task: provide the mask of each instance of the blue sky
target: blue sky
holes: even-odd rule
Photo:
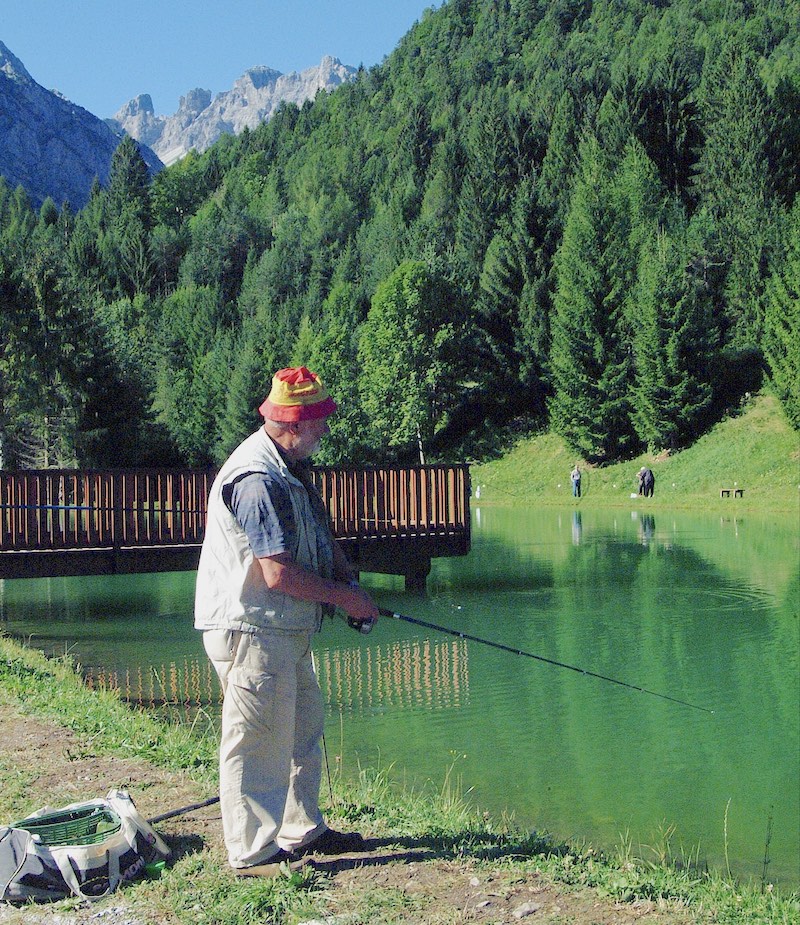
[[[138,94],[150,93],[157,114],[173,114],[184,93],[199,86],[216,93],[226,90],[250,67],[263,64],[285,73],[315,66],[326,53],[347,64],[371,66],[384,60],[426,8],[441,6],[440,0],[125,0],[0,0],[0,40],[20,59],[33,79],[46,88],[56,90],[102,119],[110,116]]]

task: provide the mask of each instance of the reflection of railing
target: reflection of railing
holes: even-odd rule
[[[221,702],[221,687],[209,660],[185,659],[182,665],[173,662],[147,667],[139,666],[122,672],[101,667],[84,669],[84,680],[91,689],[115,691],[126,702],[145,707],[176,706],[191,708],[217,704]]]
[[[339,649],[323,651],[317,661],[317,675],[327,702],[343,709],[360,711],[378,707],[441,709],[459,708],[467,699],[469,691],[468,650],[465,640],[445,641],[434,644],[427,640],[407,640],[386,645],[346,650]]]
[[[448,640],[432,643],[427,640],[405,640],[399,642],[362,648],[324,650],[315,661],[320,685],[327,702],[338,709],[361,711],[378,707],[393,708],[455,709],[463,705],[469,697],[469,672],[467,643],[463,640]],[[216,705],[221,702],[221,688],[209,661],[185,658],[182,664],[174,662],[121,672],[105,668],[85,669],[86,683],[93,689],[116,691],[127,702],[146,707],[172,706],[188,709]]]
[[[193,569],[205,528],[206,504],[213,473],[206,470],[0,470],[0,552],[19,554],[0,557],[0,577]],[[345,542],[349,553],[361,570],[404,575],[412,581],[424,580],[432,557],[467,554],[470,545],[469,474],[467,465],[371,469],[313,469],[311,474],[328,508],[336,537]]]

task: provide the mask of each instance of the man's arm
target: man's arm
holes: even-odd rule
[[[339,543],[334,540],[333,545],[333,574],[335,579],[348,583],[357,580],[358,574],[343,551]]]
[[[334,605],[359,621],[378,619],[378,609],[367,593],[359,587],[350,586],[347,579],[343,581],[324,578],[294,562],[288,552],[258,559],[265,581],[270,590],[277,590],[301,600]]]

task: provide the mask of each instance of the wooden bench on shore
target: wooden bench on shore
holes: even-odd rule
[[[744,492],[743,488],[724,488],[720,490],[720,498],[733,496],[734,497],[743,497]]]

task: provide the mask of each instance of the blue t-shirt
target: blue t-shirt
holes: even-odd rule
[[[244,530],[254,554],[258,558],[278,555],[295,550],[297,543],[297,535],[292,506],[287,487],[282,481],[273,478],[269,473],[259,472],[246,475],[223,488],[223,500]]]
[[[241,477],[223,488],[223,499],[245,532],[254,554],[258,558],[280,555],[286,552],[293,553],[298,543],[297,527],[288,488],[283,480],[276,478],[268,472],[255,472]],[[317,537],[323,548],[318,550],[322,574],[330,573],[331,541],[329,523],[322,499],[312,486],[307,491],[311,507],[317,526]]]

